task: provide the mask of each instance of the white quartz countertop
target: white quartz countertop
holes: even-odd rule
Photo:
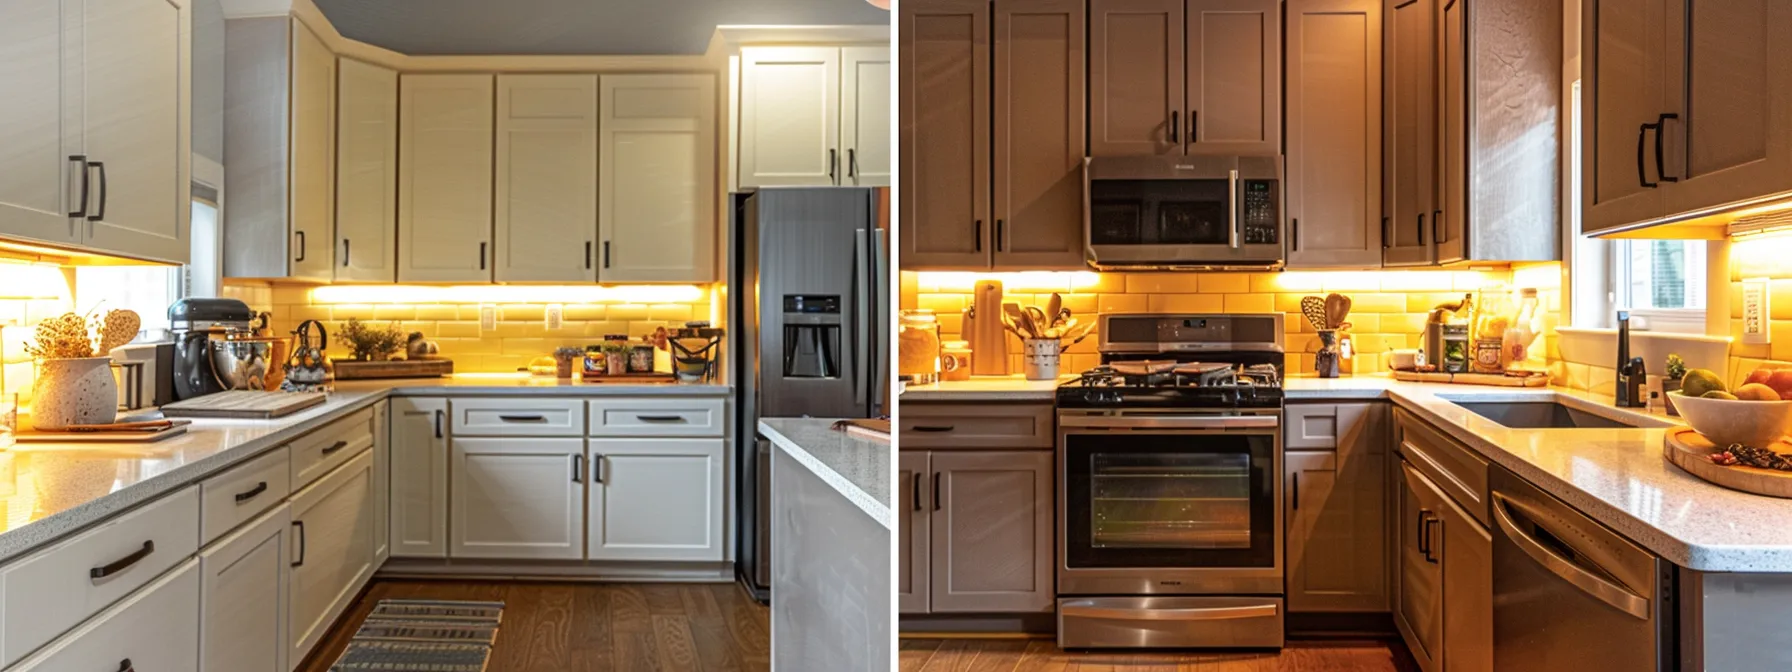
[[[194,419],[187,433],[153,443],[117,444],[71,443],[20,443],[0,452],[0,548],[1,563],[127,511],[140,504],[197,482],[391,396],[507,396],[540,394],[558,396],[717,396],[731,393],[727,385],[623,384],[576,384],[523,375],[475,375],[444,378],[339,382],[324,404],[285,417],[267,420]],[[4,484],[14,485],[11,496],[4,496]]]
[[[894,529],[890,502],[890,480],[894,451],[889,443],[831,429],[833,419],[787,418],[762,418],[757,430],[782,451],[789,455],[886,528]]]

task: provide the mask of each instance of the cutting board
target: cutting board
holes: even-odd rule
[[[163,427],[138,430],[110,431],[20,431],[13,436],[18,443],[146,443],[159,441],[187,433],[191,420],[176,420]]]
[[[1550,376],[1541,373],[1528,376],[1512,376],[1501,374],[1427,372],[1397,371],[1392,372],[1392,378],[1399,381],[1464,384],[1511,387],[1539,387],[1548,386]]]
[[[979,280],[976,284],[972,307],[971,318],[966,320],[963,328],[965,340],[969,341],[972,352],[971,365],[973,375],[985,375],[1006,376],[1010,372],[1007,348],[1008,336],[1002,322],[1002,302],[1004,291],[1002,283],[994,280]]]
[[[1699,478],[1724,487],[1760,495],[1783,498],[1792,498],[1792,473],[1747,466],[1725,466],[1711,462],[1709,456],[1720,451],[1714,443],[1689,427],[1678,427],[1667,430],[1664,439],[1663,456],[1670,462]],[[1767,449],[1783,454],[1792,453],[1792,446],[1783,438]]]
[[[326,401],[326,394],[319,392],[295,393],[248,391],[226,391],[165,405],[160,409],[165,417],[244,419],[265,419],[283,417],[322,404]]]

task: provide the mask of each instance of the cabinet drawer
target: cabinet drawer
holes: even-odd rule
[[[197,670],[199,645],[198,609],[200,588],[198,562],[190,559],[186,564],[53,644],[8,672],[42,672],[134,670]]]
[[[3,650],[3,664],[9,665],[193,556],[198,548],[199,488],[189,487],[6,567],[0,573],[0,646]],[[43,669],[107,669],[52,666]]]
[[[590,435],[595,437],[606,436],[631,437],[638,436],[661,437],[722,437],[725,432],[725,400],[720,398],[673,399],[606,399],[589,401]]]
[[[1399,435],[1398,448],[1404,458],[1454,500],[1483,526],[1489,526],[1488,487],[1488,462],[1466,446],[1445,435],[1420,418],[1403,410],[1396,410]]]
[[[556,436],[579,437],[585,435],[585,402],[573,399],[473,399],[450,399],[452,432],[454,436]]]
[[[283,446],[204,481],[200,485],[201,497],[200,530],[201,546],[208,544],[284,500],[291,492],[290,449]]]
[[[368,408],[290,443],[291,485],[292,490],[300,489],[371,447],[373,443],[373,410]]]
[[[1053,406],[1037,404],[920,404],[904,403],[901,411],[899,434],[902,449],[1051,449],[1055,444]]]

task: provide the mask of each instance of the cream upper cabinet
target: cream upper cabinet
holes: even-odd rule
[[[841,49],[836,47],[753,47],[742,49],[740,105],[739,178],[740,187],[793,186],[831,186],[840,183],[840,82]]]
[[[331,246],[334,238],[334,175],[336,59],[319,38],[301,22],[293,23],[292,116],[291,221],[295,247],[291,276],[327,280],[333,277]]]
[[[237,278],[267,278],[327,282],[334,278],[336,162],[336,58],[310,28],[294,18],[281,16],[226,20],[225,91],[225,176],[223,276]]]
[[[840,127],[840,145],[844,154],[840,184],[858,186],[889,186],[891,182],[891,127],[894,102],[891,97],[891,55],[889,47],[848,47],[842,49]]]
[[[81,207],[78,193],[81,178],[79,161],[81,134],[78,124],[66,124],[63,98],[77,90],[80,79],[78,61],[64,58],[62,30],[62,0],[15,0],[0,9],[0,98],[8,102],[0,107],[0,164],[0,232],[1,236],[68,244],[80,243],[85,221],[70,215]],[[78,121],[79,109],[67,112]]]
[[[494,280],[501,282],[593,282],[597,275],[594,261],[597,230],[597,136],[598,130],[597,75],[547,74],[497,76],[496,122]]]
[[[400,154],[397,281],[402,282],[490,282],[493,190],[493,76],[484,74],[408,74],[400,76]]]
[[[675,75],[606,75],[601,77],[599,132],[598,207],[599,268],[597,278],[603,282],[710,282],[715,280],[716,198],[720,188],[716,176],[716,115],[715,80],[711,75],[683,74]]]
[[[337,281],[388,282],[395,280],[398,106],[398,74],[387,68],[342,58],[338,66],[336,183],[336,239],[334,276]]]

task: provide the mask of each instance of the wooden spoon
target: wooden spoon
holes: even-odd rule
[[[1046,327],[1056,326],[1059,320],[1063,301],[1061,295],[1055,292],[1051,295],[1044,313],[1046,319],[1051,323]]]
[[[1025,332],[1031,332],[1030,318],[1017,302],[1006,302],[1002,304],[1004,315],[1010,320],[1012,326],[1022,338],[1028,338]]]
[[[1326,295],[1324,307],[1327,329],[1337,329],[1341,327],[1348,315],[1351,308],[1352,302],[1350,298],[1340,294],[1333,293]]]

